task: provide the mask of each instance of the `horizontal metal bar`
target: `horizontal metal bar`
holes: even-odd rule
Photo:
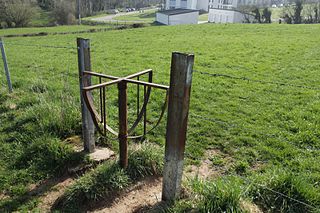
[[[124,77],[125,79],[129,79],[137,77],[147,73],[152,72],[152,69],[146,69],[148,70],[144,70],[131,75]]]
[[[132,79],[118,78],[120,79],[118,79],[111,81],[100,84],[95,85],[83,88],[84,91],[88,91],[103,87],[109,86],[120,82],[123,81],[125,81],[129,83],[132,83],[140,85],[144,85],[149,87],[161,89],[166,90],[170,89],[169,88],[169,86],[162,85],[148,82],[134,80]]]
[[[119,78],[120,77],[117,77],[109,75],[98,73],[89,71],[85,71],[82,73],[89,75],[100,77],[107,78],[113,80],[115,80]]]
[[[85,74],[94,76],[107,78],[113,80],[119,79],[119,77],[117,77],[109,75],[99,73],[95,72],[87,71],[82,72]],[[137,77],[147,73],[152,72],[152,69],[146,69],[148,70],[144,70],[134,74],[124,77],[125,78],[129,78],[129,79]]]
[[[86,87],[83,87],[84,92],[85,91],[88,91],[103,87],[109,86],[120,82],[124,80],[123,78],[121,78],[111,81],[100,84],[95,85]]]
[[[169,89],[169,86],[162,85],[148,82],[140,81],[131,79],[127,79],[125,78],[121,80],[125,81],[129,83],[132,83],[140,85],[143,85],[155,88],[167,90]]]

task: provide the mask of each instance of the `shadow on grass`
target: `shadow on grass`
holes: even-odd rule
[[[144,205],[139,207],[132,212],[135,213],[144,213],[149,212],[147,213],[152,213],[167,212],[173,204],[174,203],[167,203],[163,201],[160,201],[153,205]]]
[[[42,182],[42,183],[38,185],[34,188],[20,196],[17,196],[11,199],[11,198],[4,199],[4,200],[0,202],[0,212],[9,212],[18,211],[20,207],[24,206],[36,199],[39,198],[59,184],[63,182],[69,178],[71,178],[71,176],[64,175],[64,176],[57,178],[50,178]]]
[[[64,206],[69,198],[65,195],[61,196],[54,204],[51,209],[52,212],[56,211],[67,212],[94,212],[96,211],[109,212],[113,210],[112,208],[119,203],[123,199],[127,199],[124,197],[130,197],[132,192],[137,192],[133,194],[136,196],[141,196],[140,199],[145,199],[142,194],[139,193],[139,189],[143,187],[150,187],[155,184],[157,184],[160,179],[159,175],[155,176],[151,176],[144,178],[139,181],[133,183],[128,188],[124,188],[120,190],[112,190],[107,192],[104,197],[97,200],[93,200],[89,201],[88,199],[82,200],[85,196],[83,193],[81,196],[81,200],[76,200],[78,201],[74,203],[78,206],[76,207],[72,206]],[[130,209],[134,212],[162,212],[170,208],[171,204],[163,202],[159,200],[159,201],[152,205],[144,204],[140,206],[134,207],[134,209]],[[135,201],[123,204],[129,209],[131,208],[130,204],[133,205]],[[118,209],[117,210],[121,209],[121,207]]]
[[[129,150],[128,168],[126,169],[121,168],[117,160],[112,161],[108,161],[81,177],[70,187],[66,191],[55,203],[50,211],[73,212],[82,212],[105,208],[112,206],[116,198],[120,197],[126,193],[132,191],[138,182],[144,180],[150,176],[153,181],[162,174],[163,160],[162,149],[149,145],[138,145],[135,149]]]
[[[69,154],[67,158],[63,159],[66,161],[60,163],[52,169],[46,168],[49,170],[44,171],[42,167],[35,167],[35,171],[32,171],[34,174],[41,173],[42,175],[52,177],[44,180],[39,184],[34,187],[33,188],[31,184],[30,190],[20,195],[13,195],[12,197],[8,197],[0,201],[0,212],[10,212],[17,211],[27,205],[27,209],[31,209],[35,208],[37,203],[37,199],[39,198],[54,188],[61,183],[70,178],[72,178],[78,174],[76,173],[72,173],[68,172],[70,168],[73,168],[80,165],[84,165],[85,159],[85,153],[81,152],[74,152]],[[21,164],[25,163],[28,164],[28,162],[22,160]],[[48,164],[43,166],[46,167],[51,163],[49,161]],[[48,159],[52,159],[50,155]],[[56,162],[52,162],[53,164]],[[46,156],[46,154],[43,155]]]

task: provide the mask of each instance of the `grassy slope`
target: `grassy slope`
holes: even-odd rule
[[[126,15],[121,16],[117,16],[114,18],[115,20],[132,21],[136,21],[151,22],[151,23],[155,21],[156,13],[157,10],[155,9],[151,9],[153,10],[146,10],[142,13],[137,13]]]
[[[86,30],[102,28],[106,28],[106,26],[94,26],[80,25],[82,26],[75,25],[71,25],[73,26],[69,26],[49,27],[35,27],[21,28],[1,29],[0,32],[0,36],[17,34],[19,35],[24,34],[28,34],[44,32],[51,34],[50,33],[60,32],[58,33],[67,32],[76,32]]]
[[[245,175],[256,174],[250,169],[262,164],[266,169],[275,166],[301,177],[302,184],[309,184],[315,192],[314,198],[319,196],[320,165],[316,163],[320,161],[319,102],[319,91],[307,89],[256,83],[226,78],[214,78],[194,72],[192,94],[186,155],[189,163],[197,163],[207,149],[217,148],[233,158],[228,174],[239,172]],[[156,27],[80,35],[92,40],[92,66],[95,71],[121,76],[151,67],[155,71],[154,82],[168,84],[171,52],[176,51],[191,52],[195,53],[195,70],[212,73],[220,73],[269,81],[277,81],[319,88],[319,68],[320,60],[318,52],[320,42],[318,25],[195,25],[191,26]],[[78,87],[76,50],[52,49],[9,45],[11,43],[74,46],[77,35],[58,35],[38,38],[19,38],[5,39],[9,63],[16,92],[8,97],[3,86],[1,92],[0,149],[5,155],[0,157],[0,174],[3,178],[0,184],[0,189],[8,191],[13,195],[22,194],[24,183],[33,182],[33,173],[42,172],[41,167],[34,166],[32,162],[39,160],[31,158],[30,166],[19,166],[19,156],[29,152],[25,151],[40,137],[50,138],[45,143],[79,133]],[[164,97],[162,93],[154,92],[149,109],[150,122],[154,121],[159,112],[159,106]],[[160,126],[153,134],[149,135],[149,139],[164,145],[165,121]],[[116,90],[109,89],[110,120],[117,116],[116,105]],[[200,121],[195,115],[215,119],[221,122]],[[134,104],[129,104],[129,114],[132,119],[135,113]],[[130,87],[130,102],[134,103],[134,87]],[[66,103],[68,107],[65,111],[60,107]],[[12,104],[18,105],[14,110],[9,109]],[[50,166],[44,173],[52,174]],[[116,122],[111,121],[112,126],[117,126]],[[5,83],[1,75],[1,84]]]

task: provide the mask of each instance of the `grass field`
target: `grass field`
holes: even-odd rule
[[[49,27],[35,27],[21,28],[1,29],[0,30],[0,36],[13,35],[31,34],[42,33],[42,32],[50,34],[51,33],[77,32],[82,31],[93,29],[109,28],[108,27],[108,26],[101,25],[96,26],[92,26],[82,25],[81,26],[77,25],[71,25],[73,26],[69,26]]]
[[[212,170],[219,171],[220,179],[207,185],[196,181],[191,184],[194,192],[201,194],[198,205],[193,205],[194,199],[184,199],[171,209],[178,212],[192,207],[207,213],[214,205],[222,206],[229,201],[247,199],[255,203],[267,212],[319,212],[320,204],[320,123],[320,78],[319,74],[320,56],[318,52],[320,48],[319,25],[219,25],[208,24],[202,25],[160,27],[162,26],[80,35],[91,40],[92,70],[118,76],[122,76],[151,67],[154,71],[154,83],[169,84],[170,58],[173,51],[191,52],[195,54],[195,61],[186,152],[186,163],[200,165],[207,157],[208,153],[215,151],[208,159]],[[7,54],[15,92],[7,95],[3,73],[0,77],[0,153],[0,210],[35,210],[38,203],[37,197],[25,198],[31,184],[62,173],[66,166],[85,161],[81,156],[77,156],[65,141],[69,136],[79,135],[81,130],[80,121],[77,61],[76,49],[62,49],[39,47],[39,45],[64,46],[75,46],[76,35],[54,35],[43,37],[9,38],[5,40]],[[154,123],[159,113],[164,94],[158,91],[153,91],[148,112],[149,123]],[[117,126],[116,87],[107,91],[109,111],[108,115],[112,126]],[[149,141],[163,146],[165,139],[165,120],[157,130],[148,136]],[[129,88],[129,115],[131,123],[135,113],[135,86]],[[272,192],[276,191],[306,204],[301,204]],[[106,140],[99,143],[116,148],[116,143]],[[1,34],[12,34],[21,30],[0,30]],[[226,199],[217,201],[216,194]],[[42,29],[23,29],[37,32]],[[238,203],[233,203],[234,208],[240,208]],[[65,30],[58,27],[56,31]]]
[[[154,22],[156,17],[156,13],[157,9],[153,9],[149,10],[146,10],[140,13],[141,12],[139,12],[132,14],[118,16],[114,17],[114,20],[131,21],[140,21],[150,23]]]

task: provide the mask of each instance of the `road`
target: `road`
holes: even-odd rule
[[[138,23],[142,23],[146,21],[141,21],[127,20],[129,21],[123,20],[116,20],[113,18],[120,16],[128,15],[132,14],[139,13],[139,11],[133,11],[131,12],[124,12],[116,14],[109,15],[101,17],[93,18],[90,20],[101,22],[120,22],[118,23],[125,22]]]

